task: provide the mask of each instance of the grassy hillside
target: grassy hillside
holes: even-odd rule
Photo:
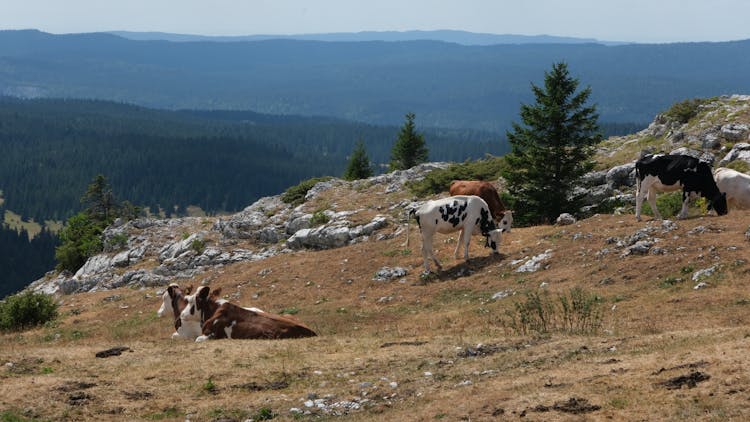
[[[368,241],[333,250],[293,252],[258,261],[223,266],[188,280],[176,280],[182,285],[207,283],[233,302],[274,312],[288,311],[317,331],[320,337],[301,340],[267,341],[221,340],[198,344],[170,339],[172,321],[156,318],[162,288],[122,289],[60,297],[62,317],[51,325],[23,332],[0,334],[0,408],[3,416],[41,420],[243,420],[247,418],[283,420],[337,419],[333,414],[359,420],[564,420],[743,420],[750,410],[745,359],[748,333],[748,231],[750,211],[732,212],[725,217],[695,216],[671,226],[658,221],[635,222],[634,215],[598,215],[569,226],[517,228],[507,235],[499,255],[491,257],[476,238],[468,262],[452,260],[455,236],[438,236],[434,243],[446,269],[440,276],[423,278],[418,232],[413,225],[408,249],[402,225],[392,224]],[[319,209],[353,210],[355,223],[384,212],[396,220],[403,213],[398,205],[411,196],[402,190],[386,194],[382,185],[344,185],[323,193],[302,206],[307,213]],[[581,330],[567,331],[559,296],[574,298],[576,290],[592,312]],[[660,252],[626,255],[626,243],[639,232],[654,241]],[[549,304],[546,333],[518,321],[522,313],[533,320],[534,303]],[[388,281],[374,281],[375,272],[386,266],[407,268],[408,275]],[[544,253],[550,254],[537,272],[517,272],[522,264]],[[95,353],[118,345],[130,348],[118,357],[96,358]],[[579,307],[567,314],[574,321],[587,314]],[[235,247],[253,250],[259,246],[239,240]],[[206,217],[202,224],[209,227],[213,218]],[[220,239],[208,237],[207,246]]]

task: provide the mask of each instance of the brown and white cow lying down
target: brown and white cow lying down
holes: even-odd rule
[[[161,317],[168,313],[172,313],[174,319],[175,331],[172,335],[172,339],[182,337],[190,339],[194,339],[200,335],[200,324],[193,321],[182,324],[180,314],[187,305],[188,302],[186,297],[190,294],[193,286],[188,286],[184,291],[176,284],[172,282],[162,296],[163,302],[156,314]]]
[[[190,321],[197,321],[201,327],[201,333],[194,341],[199,342],[211,339],[278,339],[311,337],[317,335],[314,331],[300,322],[290,318],[265,312],[256,308],[244,308],[218,299],[218,294],[207,286],[201,286],[196,290],[195,294],[187,297],[188,303],[180,317],[183,324]]]
[[[490,247],[497,254],[502,232],[511,230],[512,218],[512,212],[506,211],[498,229],[490,215],[489,207],[483,199],[477,196],[454,196],[426,202],[416,210],[411,210],[409,216],[414,215],[420,228],[422,237],[422,253],[424,261],[425,272],[430,272],[430,258],[440,270],[442,266],[434,255],[432,244],[434,233],[449,233],[457,231],[461,231],[454,254],[457,259],[462,243],[465,248],[464,259],[469,260],[469,247],[472,234],[481,234],[486,237],[486,246]]]
[[[501,221],[504,216],[506,209],[500,198],[497,190],[493,184],[485,181],[463,180],[454,180],[449,187],[449,192],[451,196],[464,196],[473,195],[481,197],[487,204],[491,212],[492,218],[497,222]]]
[[[716,169],[714,172],[715,181],[720,191],[725,193],[728,207],[735,209],[750,209],[750,175],[745,174],[728,168],[721,167]]]

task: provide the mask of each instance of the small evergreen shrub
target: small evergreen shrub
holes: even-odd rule
[[[302,204],[308,191],[317,183],[327,181],[333,178],[329,176],[325,176],[323,177],[312,178],[301,182],[297,185],[290,187],[282,194],[281,199],[284,202],[296,206]]]
[[[198,253],[198,254],[202,254],[204,251],[206,247],[205,241],[201,239],[197,238],[191,242],[191,249]]]
[[[669,119],[683,124],[688,122],[698,114],[701,105],[705,104],[709,100],[703,99],[695,98],[693,99],[689,99],[676,103],[669,108],[664,114]]]
[[[51,296],[41,293],[36,293],[28,291],[7,297],[4,302],[0,302],[0,330],[7,331],[15,331],[43,324],[56,318],[58,314],[58,307]]]
[[[324,211],[318,211],[314,212],[310,221],[311,226],[317,226],[325,224],[330,221],[330,218],[326,215]]]
[[[415,195],[419,197],[424,197],[442,192],[448,191],[450,184],[453,180],[484,180],[488,181],[497,180],[500,176],[501,170],[504,165],[504,159],[500,157],[489,157],[474,161],[469,161],[454,164],[445,169],[441,169],[435,170],[427,174],[423,180],[407,183],[408,189]]]

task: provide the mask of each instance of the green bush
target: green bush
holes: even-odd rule
[[[0,330],[7,331],[21,330],[30,327],[43,324],[56,318],[58,314],[57,305],[49,295],[28,291],[7,297],[4,302],[0,302]]]
[[[197,238],[191,242],[191,249],[192,249],[199,254],[203,253],[206,247],[205,241],[201,239]]]
[[[313,214],[310,223],[313,226],[317,226],[325,224],[330,221],[329,217],[326,215],[324,211],[318,211],[314,212]]]
[[[423,180],[407,183],[407,186],[412,193],[419,197],[423,197],[436,194],[442,192],[448,191],[450,184],[453,180],[494,180],[498,179],[505,162],[503,158],[489,156],[486,158],[474,161],[469,161],[454,164],[445,169],[441,169],[435,170],[427,174]]]
[[[281,198],[283,202],[296,206],[302,204],[308,191],[317,183],[327,181],[333,178],[329,176],[325,176],[323,177],[312,178],[301,182],[297,185],[290,187],[282,194]]]
[[[689,99],[676,103],[669,108],[664,114],[669,119],[684,124],[697,115],[700,109],[700,106],[710,101],[706,99],[693,98],[695,99]]]

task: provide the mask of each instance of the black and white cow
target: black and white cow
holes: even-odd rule
[[[500,223],[500,228],[496,226],[492,218],[489,207],[483,199],[477,196],[453,196],[427,202],[415,210],[411,210],[409,214],[414,215],[420,228],[422,236],[422,252],[424,261],[425,273],[430,271],[430,258],[434,261],[439,270],[442,266],[434,255],[432,245],[433,237],[436,232],[447,233],[461,231],[460,238],[457,244],[454,255],[457,259],[462,243],[465,247],[464,259],[468,260],[468,254],[471,237],[473,233],[485,235],[488,245],[497,254],[502,231],[510,231],[512,220],[512,211],[506,211]]]
[[[691,196],[701,196],[707,198],[709,202],[709,209],[713,209],[720,215],[727,215],[727,203],[725,193],[720,192],[714,179],[710,165],[696,158],[686,155],[648,155],[637,161],[635,166],[636,176],[636,220],[641,221],[641,210],[644,198],[646,198],[656,218],[663,219],[656,206],[656,192],[669,192],[683,189],[683,206],[677,218],[687,218],[689,200]]]

